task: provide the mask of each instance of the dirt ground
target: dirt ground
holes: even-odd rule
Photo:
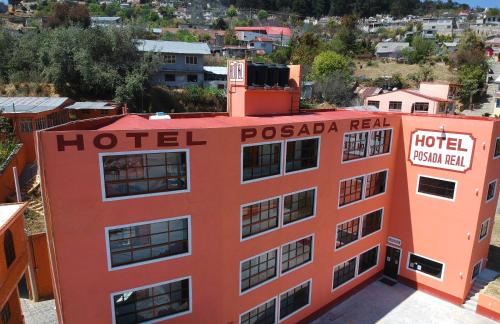
[[[405,79],[410,74],[416,73],[420,70],[420,66],[416,64],[411,65],[402,63],[390,62],[385,63],[380,61],[372,61],[373,66],[368,66],[368,61],[355,61],[356,66],[355,75],[357,77],[364,77],[370,79],[374,79],[385,76],[391,76],[397,73],[401,74]],[[456,82],[456,75],[451,71],[448,68],[444,63],[437,63],[433,66],[434,72],[434,78],[435,80]]]

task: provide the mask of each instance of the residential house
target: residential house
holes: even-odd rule
[[[366,97],[363,104],[367,105],[376,106],[381,111],[430,114],[444,114],[453,113],[455,106],[455,102],[458,86],[454,84],[436,83],[422,83],[419,90],[407,89],[396,90],[378,95]]]
[[[68,109],[71,119],[78,119],[76,120],[101,117],[118,115],[124,113],[124,106],[110,102],[106,101],[97,101],[95,102],[87,101],[85,102],[77,102],[64,108]]]
[[[2,319],[2,323],[24,323],[20,302],[20,293],[26,294],[28,291],[20,291],[17,286],[26,287],[26,278],[28,275],[28,263],[27,242],[24,227],[24,219],[23,215],[27,205],[26,203],[0,204],[0,252],[3,256],[0,257],[0,279],[2,283],[0,290],[0,315]]]
[[[395,59],[396,60],[402,57],[402,51],[405,49],[410,47],[410,44],[407,42],[396,42],[389,41],[385,42],[381,42],[376,45],[376,49],[375,54],[377,58],[391,59]]]
[[[427,18],[423,20],[422,29],[422,37],[431,39],[435,38],[437,34],[441,35],[452,36],[454,35],[454,29],[457,29],[456,23],[454,18],[450,18],[444,17],[446,18]]]
[[[91,17],[91,26],[94,27],[117,27],[121,25],[122,21],[121,17],[93,17],[95,16]]]
[[[292,32],[290,28],[286,27],[262,26],[263,27],[254,26],[252,27],[235,27],[236,37],[241,41],[245,42],[249,42],[253,41],[258,37],[265,37],[273,40],[275,44],[284,45],[288,45],[290,41],[292,36]]]
[[[10,119],[12,123],[16,137],[24,144],[27,154],[27,159],[30,163],[36,160],[35,141],[35,135],[36,131],[68,122],[69,118],[68,111],[63,108],[73,102],[67,97],[0,97],[0,109],[2,116]]]
[[[252,41],[248,42],[247,47],[247,48],[255,50],[257,55],[262,54],[271,54],[273,51],[273,46],[274,40],[270,38],[266,37],[257,37]]]
[[[205,43],[193,43],[173,41],[141,40],[137,40],[137,48],[142,52],[152,52],[161,54],[164,63],[159,67],[159,70],[152,75],[151,80],[153,84],[164,85],[171,87],[181,87],[189,85],[196,85],[203,86],[204,78],[204,56],[211,54],[209,46]]]

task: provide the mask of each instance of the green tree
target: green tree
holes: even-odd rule
[[[264,10],[260,10],[257,12],[257,16],[260,21],[266,20],[268,17],[268,12]]]
[[[320,52],[323,49],[324,45],[321,41],[316,35],[312,33],[306,32],[301,36],[297,37],[292,40],[291,46],[292,52],[291,56],[291,60],[293,64],[298,64],[306,66],[310,66],[315,58]]]
[[[428,60],[431,55],[435,52],[435,42],[431,40],[425,39],[420,36],[414,36],[411,43],[411,48],[407,48],[402,51],[402,55],[403,55],[409,64],[418,64],[423,63]]]
[[[324,51],[317,55],[314,59],[312,66],[312,77],[315,79],[320,79],[325,76],[333,74],[333,73],[338,74],[345,76],[351,75],[353,71],[352,61],[347,57],[337,53],[333,51]]]
[[[474,100],[474,95],[475,97],[484,85],[484,81],[486,76],[485,70],[480,66],[468,65],[464,65],[459,68],[458,75],[459,83],[461,86],[458,93],[460,100],[463,104],[468,105],[471,110]]]
[[[237,10],[235,6],[233,5],[231,5],[226,11],[226,16],[232,19],[233,18],[237,16]]]
[[[234,31],[234,29],[227,29],[224,36],[224,43],[227,45],[237,45],[239,44],[239,40],[238,40]]]
[[[229,27],[228,26],[224,19],[220,17],[212,24],[212,28],[218,30],[225,30]]]

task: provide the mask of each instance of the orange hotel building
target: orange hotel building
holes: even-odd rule
[[[500,121],[489,118],[450,117],[341,110],[333,111],[299,111],[300,66],[288,66],[284,80],[262,86],[254,69],[250,71],[245,61],[230,62],[228,89],[229,114],[184,114],[168,116],[129,115],[108,117],[66,124],[38,132],[38,153],[58,316],[61,323],[126,323],[147,322],[192,323],[293,323],[307,320],[371,280],[383,275],[426,291],[459,305],[463,303],[475,278],[485,265],[498,196],[496,188],[500,174]]]

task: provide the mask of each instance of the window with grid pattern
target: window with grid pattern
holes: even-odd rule
[[[413,104],[413,112],[418,113],[428,113],[429,107],[429,103],[424,103],[418,102]]]
[[[454,199],[455,189],[456,183],[454,182],[433,178],[423,176],[419,176],[418,192],[430,195],[437,196],[449,199]]]
[[[190,65],[194,65],[198,64],[198,58],[195,56],[186,56],[185,59],[185,63]]]
[[[358,275],[376,266],[378,259],[378,255],[379,247],[377,246],[363,253],[359,256],[359,260]]]
[[[389,104],[389,110],[394,110],[401,111],[402,107],[402,102],[400,101],[390,101]]]
[[[378,108],[379,108],[380,102],[381,101],[368,101],[368,105],[370,106],[374,106]]]
[[[189,225],[188,218],[177,219],[114,229],[108,231],[111,262],[111,266],[115,267],[178,255],[182,254],[189,253]]]
[[[493,182],[489,183],[488,188],[486,200],[489,201],[494,198],[496,191],[496,181],[491,181]]]
[[[242,237],[246,238],[278,227],[279,211],[279,198],[272,199],[256,203],[242,208]]]
[[[358,201],[362,199],[364,177],[363,176],[355,178],[341,181],[340,187],[339,202],[339,206],[343,206],[353,202]]]
[[[240,320],[240,324],[274,324],[276,317],[276,299],[272,299],[272,300],[263,304],[258,306],[246,313],[241,315]]]
[[[296,221],[310,217],[314,215],[315,205],[315,189],[312,189],[288,195],[284,197],[283,224],[287,224],[292,223]]]
[[[408,267],[414,271],[421,272],[440,279],[443,273],[443,264],[439,262],[435,261],[410,253],[408,263]]]
[[[190,279],[183,279],[178,281],[119,294],[113,296],[115,316],[115,323],[120,324],[139,323],[167,317],[177,314],[190,311]]]
[[[500,156],[500,138],[497,138],[496,140],[494,156],[496,158]],[[500,104],[498,107],[500,108]],[[499,101],[500,103],[500,98]]]
[[[318,137],[313,139],[297,140],[287,142],[286,157],[286,172],[290,172],[312,168],[317,167],[318,163],[318,157],[319,141]]]
[[[486,237],[488,233],[489,223],[489,219],[486,220],[486,221],[482,223],[480,233],[479,239],[481,240],[485,237]]]
[[[241,267],[241,293],[247,290],[271,279],[277,277],[277,254],[278,250],[277,249],[261,254],[246,261],[242,262]]]
[[[288,316],[309,304],[310,286],[311,281],[309,281],[286,292],[280,295],[280,320]]]
[[[362,237],[364,237],[381,229],[382,215],[383,211],[384,210],[380,209],[373,212],[367,214],[363,216],[362,227]]]
[[[176,56],[171,54],[168,54],[164,55],[164,63],[167,64],[175,64],[176,62]]]
[[[344,161],[349,161],[357,159],[367,157],[368,137],[369,132],[359,132],[357,133],[344,134],[343,160]]]
[[[313,238],[312,236],[295,241],[283,246],[281,252],[281,273],[285,273],[301,265],[309,262],[312,260]]]
[[[243,181],[251,180],[280,174],[281,166],[281,143],[275,143],[271,144],[263,144],[243,147]]]
[[[102,156],[106,198],[141,195],[141,194],[156,193],[186,190],[188,185],[187,180],[187,152],[163,152],[161,153],[135,154]]]
[[[380,194],[385,192],[386,181],[387,171],[380,171],[382,172],[373,173],[366,176],[365,193],[365,198],[367,198],[375,195]]]
[[[20,122],[20,126],[21,132],[26,133],[32,132],[33,131],[33,127],[32,120],[30,119],[20,119],[19,124]]]
[[[334,268],[333,285],[333,289],[337,288],[338,287],[347,282],[355,277],[356,266],[356,262],[357,258],[355,257],[343,263],[338,265]]]
[[[389,153],[391,143],[392,133],[392,129],[387,129],[385,130],[378,130],[370,132],[370,144],[369,155],[372,156],[384,154]]]
[[[358,240],[359,234],[359,225],[360,219],[356,218],[354,219],[337,225],[336,244],[336,249],[340,248],[354,241]]]

